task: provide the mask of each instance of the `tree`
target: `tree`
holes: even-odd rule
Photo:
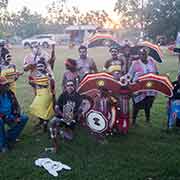
[[[106,11],[102,10],[103,11],[90,11],[86,13],[82,16],[81,23],[82,24],[93,24],[97,26],[102,27],[106,24],[108,23],[112,23],[112,20],[109,15]]]
[[[173,37],[174,39],[179,29],[180,31],[180,0],[147,0],[145,1],[141,0],[135,1],[137,0],[117,0],[114,10],[121,15],[121,23],[126,26],[139,27],[143,28],[147,36],[151,37],[151,38],[155,39],[157,35],[164,35],[169,38]],[[143,8],[142,7],[142,2],[146,2]]]
[[[8,4],[8,0],[0,0],[0,8],[6,8]]]
[[[41,27],[44,22],[45,22],[41,15],[37,14],[38,13],[32,14],[30,11],[27,7],[23,7],[23,9],[16,14],[13,14],[11,17],[11,23],[13,26],[13,31],[16,32],[16,35],[20,36],[24,38],[24,37],[28,37],[41,32]]]
[[[159,35],[163,35],[169,38],[171,38],[175,39],[178,30],[179,32],[180,28],[180,18],[179,20],[180,14],[180,0],[150,0],[147,5],[146,10],[146,18],[148,23],[146,25],[146,31],[148,34],[150,36],[155,39],[156,36]]]
[[[117,0],[117,2],[115,4],[114,11],[118,13],[120,15],[121,19],[122,20],[120,20],[123,25],[123,26],[128,27],[133,27],[137,26],[138,23],[142,23],[142,10],[143,10],[141,5],[141,1],[139,0]]]
[[[92,24],[103,27],[107,22],[113,22],[108,14],[108,13],[103,10],[101,11],[94,11],[92,10],[88,12],[84,13],[80,12],[80,10],[76,7],[67,7],[66,5],[66,1],[62,0],[61,1],[53,2],[48,8],[48,23],[67,24],[75,25],[78,24]]]

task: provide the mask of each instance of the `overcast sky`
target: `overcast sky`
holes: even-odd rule
[[[104,10],[110,13],[113,12],[114,5],[116,1],[117,0],[68,0],[68,6],[77,6],[80,10],[84,11],[91,10]],[[54,1],[52,0],[9,0],[9,2],[8,9],[14,11],[20,10],[23,6],[26,6],[33,11],[36,11],[42,14],[45,14],[46,12],[46,8],[48,4],[52,4],[50,3]]]

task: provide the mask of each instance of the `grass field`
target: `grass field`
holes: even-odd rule
[[[152,109],[152,126],[145,124],[143,111],[138,115],[138,122],[139,126],[129,130],[129,134],[126,136],[113,136],[107,138],[108,144],[103,145],[99,144],[82,129],[78,127],[75,132],[76,136],[73,142],[62,142],[60,151],[56,154],[51,153],[47,155],[44,151],[45,148],[51,146],[51,141],[48,139],[46,134],[42,135],[34,135],[32,132],[32,125],[34,118],[30,116],[30,120],[24,131],[20,142],[16,145],[14,150],[7,154],[0,155],[0,180],[49,180],[53,179],[70,180],[180,180],[180,134],[177,130],[169,133],[165,132],[166,126],[166,103],[167,99],[159,94]],[[35,166],[34,162],[37,158],[47,156],[55,160],[60,161],[72,167],[72,171],[60,173],[59,177],[55,178],[51,176],[44,170]],[[55,69],[55,76],[57,83],[57,95],[60,95],[60,87],[62,76],[64,69],[63,61],[68,57],[77,57],[78,55],[76,49],[57,49],[57,57]],[[23,111],[27,112],[32,100],[32,90],[26,81],[27,75],[25,75],[17,81],[17,96],[21,104]],[[173,81],[178,70],[176,57],[170,56],[166,54],[163,64],[159,65],[160,73],[169,73]],[[100,71],[105,61],[108,57],[108,51],[105,49],[91,49],[89,53],[95,60]],[[21,67],[22,69],[23,59],[28,50],[18,48],[12,50],[13,57],[20,71]]]

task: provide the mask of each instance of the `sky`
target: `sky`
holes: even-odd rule
[[[75,6],[77,7],[84,12],[90,10],[104,10],[111,14],[112,13],[113,15],[113,10],[116,0],[67,0],[67,6]],[[9,0],[8,9],[11,11],[15,11],[15,12],[19,10],[24,6],[26,6],[34,12],[35,10],[43,15],[47,14],[46,13],[46,7],[54,1],[52,0]]]

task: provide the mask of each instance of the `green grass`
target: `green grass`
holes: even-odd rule
[[[47,154],[43,151],[45,147],[51,146],[51,141],[48,139],[46,134],[42,135],[34,135],[32,132],[32,127],[33,121],[37,120],[33,117],[30,117],[30,120],[21,137],[21,141],[16,145],[14,150],[7,154],[0,155],[0,180],[49,180],[53,179],[74,180],[151,180],[180,180],[180,163],[179,159],[180,145],[179,136],[180,138],[180,133],[175,131],[168,133],[165,131],[166,127],[166,100],[168,99],[159,94],[152,109],[152,126],[148,126],[144,121],[144,115],[142,111],[138,117],[138,127],[129,130],[129,134],[126,136],[116,136],[108,137],[108,144],[103,145],[96,142],[95,139],[88,135],[84,129],[78,128],[75,130],[76,136],[73,142],[61,142],[60,151],[56,154]],[[72,167],[72,171],[60,173],[59,177],[55,178],[51,176],[44,170],[35,166],[34,162],[37,158],[46,156],[47,155],[55,160],[60,161]],[[60,95],[60,87],[64,66],[63,61],[68,57],[77,57],[78,55],[76,49],[58,49],[55,70],[55,76],[57,83],[57,95]],[[26,81],[27,75],[25,75],[17,81],[17,96],[21,104],[23,111],[27,112],[32,100],[32,90]],[[159,65],[160,73],[169,73],[172,79],[175,79],[178,69],[176,57],[170,56],[166,53],[164,63]],[[93,49],[88,53],[95,59],[100,71],[106,59],[108,59],[108,51],[104,49]],[[22,68],[23,58],[28,50],[18,49],[12,49],[13,56],[19,70]]]

